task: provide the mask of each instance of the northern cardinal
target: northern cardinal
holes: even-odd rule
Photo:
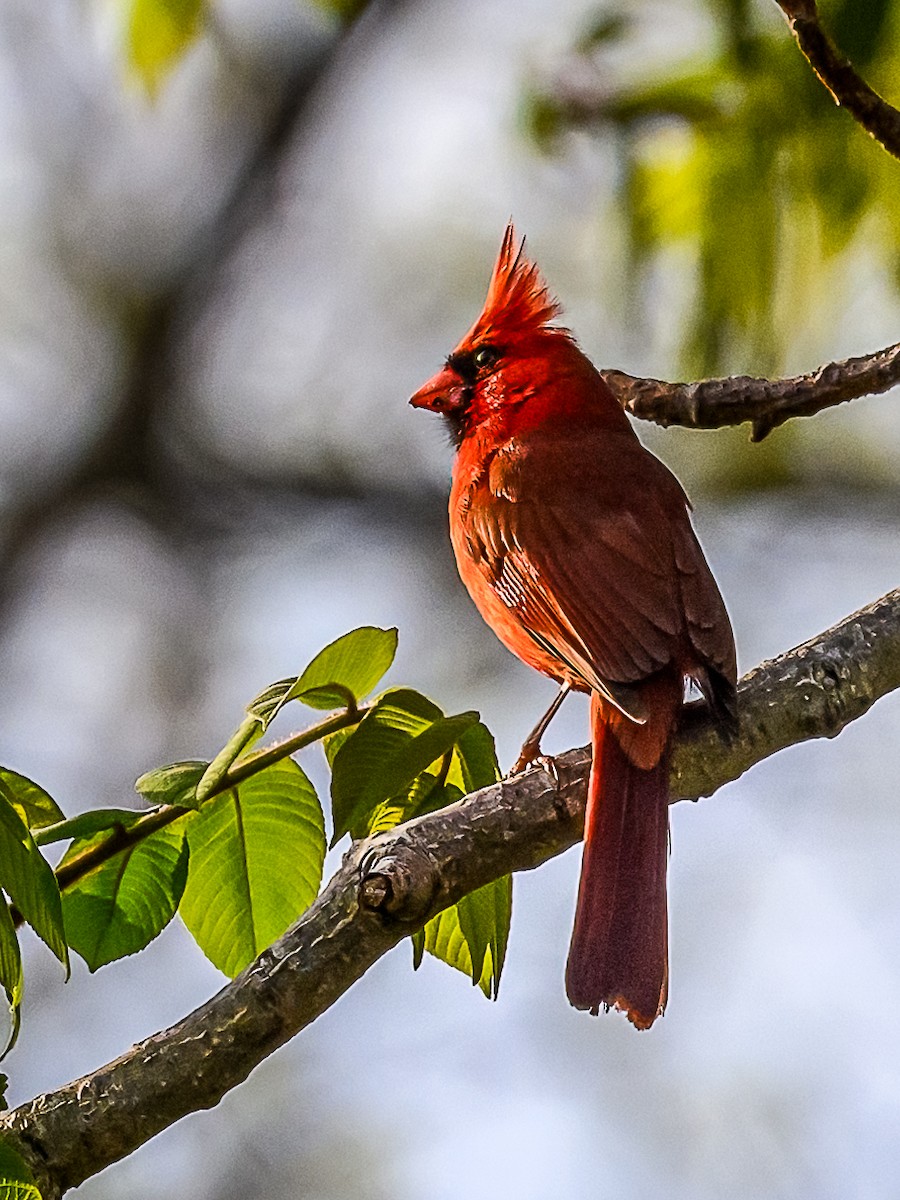
[[[551,324],[561,311],[508,225],[481,315],[439,372],[411,398],[411,405],[443,414],[457,448],[450,499],[450,533],[460,575],[482,617],[517,657],[566,687],[591,694],[592,755],[582,867],[566,980],[568,999],[578,1009],[620,1008],[637,1028],[648,1028],[665,1008],[668,988],[667,871],[670,750],[689,681],[693,681],[726,731],[736,726],[736,659],[729,616],[689,521],[689,500],[671,472],[640,444],[622,407],[568,330]]]

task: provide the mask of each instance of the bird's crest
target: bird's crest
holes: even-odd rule
[[[562,311],[559,302],[550,294],[537,266],[524,255],[525,239],[516,251],[516,234],[511,220],[506,228],[498,257],[495,264],[484,308],[469,337],[480,339],[497,335],[510,335],[536,333],[545,328]]]

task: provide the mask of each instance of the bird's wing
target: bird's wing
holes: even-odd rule
[[[673,524],[674,550],[682,609],[684,614],[688,638],[698,663],[706,669],[706,676],[696,679],[713,710],[717,714],[726,730],[737,731],[737,706],[736,693],[737,667],[734,640],[730,622],[722,597],[689,521]]]
[[[688,610],[683,599],[676,544],[680,547],[688,577],[702,573],[684,540],[673,539],[672,526],[690,528],[685,495],[669,471],[629,435],[585,432],[564,438],[510,441],[493,459],[487,479],[490,495],[472,504],[467,521],[468,546],[496,595],[516,615],[528,633],[593,689],[612,692],[653,675],[679,657],[690,623],[703,630],[707,611],[701,600]],[[696,551],[714,590],[714,585],[698,546]],[[616,706],[626,708],[631,696]]]

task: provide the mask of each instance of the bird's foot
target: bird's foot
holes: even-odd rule
[[[541,753],[541,740],[548,726],[571,689],[569,683],[563,683],[553,701],[524,742],[517,760],[509,775],[519,774],[533,765],[538,765],[549,771],[558,785],[558,775],[554,761]]]
[[[536,769],[542,769],[552,778],[555,789],[559,792],[560,786],[560,779],[557,761],[553,756],[540,753],[540,746],[530,747],[527,742],[523,747],[517,760],[506,778],[510,778],[527,770]]]
[[[519,774],[527,770],[535,764],[541,763],[545,756],[541,752],[540,740],[542,731],[535,729],[524,742],[516,761],[509,773],[508,777]]]

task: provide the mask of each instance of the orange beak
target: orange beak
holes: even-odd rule
[[[445,366],[413,395],[408,403],[414,407],[424,409],[443,414],[466,408],[469,402],[468,387],[455,371],[450,366]]]

